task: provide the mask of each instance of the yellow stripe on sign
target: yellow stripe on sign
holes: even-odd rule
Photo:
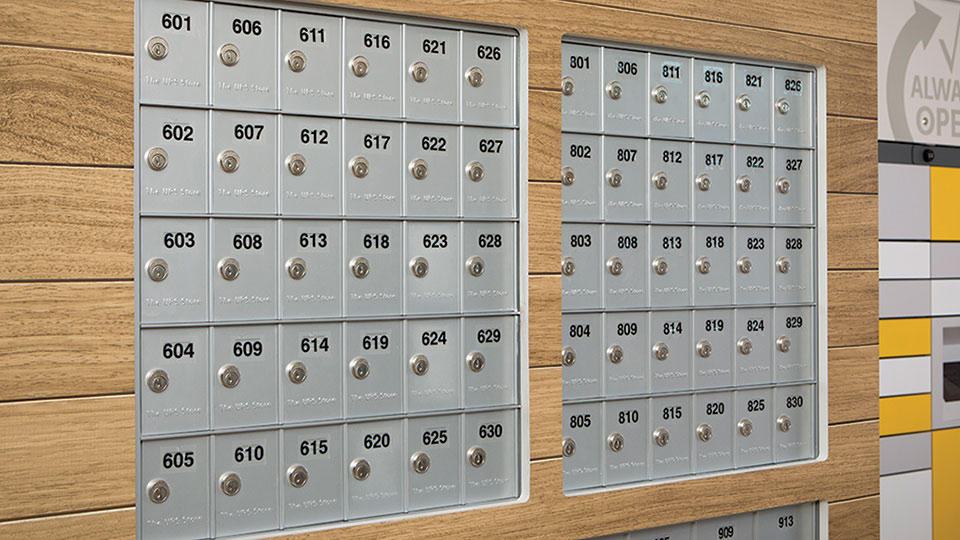
[[[931,322],[929,318],[921,318],[917,319],[887,319],[879,321],[879,354],[881,358],[907,356],[922,356],[931,354]]]
[[[879,432],[881,436],[927,431],[931,430],[931,394],[919,394],[915,395],[880,398],[879,403]]]
[[[957,513],[960,506],[960,428],[938,431],[933,431],[932,436],[932,466],[933,540],[955,540],[960,538],[960,530],[957,526]]]
[[[946,167],[930,167],[930,200],[931,240],[960,240],[960,214],[957,210],[960,206],[960,168]]]

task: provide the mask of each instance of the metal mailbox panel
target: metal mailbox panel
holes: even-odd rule
[[[512,218],[517,216],[517,157],[516,134],[515,130],[472,127],[463,127],[461,131],[462,164],[461,175],[461,212],[464,217]],[[475,173],[479,164],[480,174]]]
[[[692,60],[688,58],[655,54],[651,54],[649,62],[650,112],[649,111],[650,136],[690,137],[692,133],[690,117],[691,111],[691,82]]]
[[[757,522],[757,537],[772,540],[803,540],[816,537],[817,530],[816,517],[816,506],[810,503],[758,511]]]
[[[140,101],[144,103],[159,103],[181,105],[206,105],[208,101],[208,24],[209,4],[182,0],[143,0],[140,5],[140,29],[146,54],[141,53],[139,65],[140,74],[139,87]],[[150,48],[155,37],[164,40],[166,46],[160,45],[155,58]]]
[[[378,321],[364,322],[354,321],[345,323],[344,366],[346,380],[345,391],[345,417],[353,418],[389,414],[401,411],[403,403],[403,377],[402,360],[403,338],[402,321]]]
[[[609,397],[642,394],[648,391],[651,358],[648,352],[649,312],[629,312],[625,313],[609,312],[604,315],[604,337],[603,348],[600,352],[604,376],[604,395]],[[564,333],[565,339],[570,333]]]
[[[775,163],[773,192],[774,200],[774,221],[779,224],[791,224],[812,225],[814,216],[814,195],[815,191],[812,172],[815,165],[812,152],[808,150],[797,150],[776,148],[774,152]]]
[[[641,308],[650,306],[649,282],[650,278],[650,260],[648,256],[648,239],[649,227],[644,225],[608,225],[603,226],[605,256],[597,263],[603,263],[604,304],[606,308]]]
[[[733,178],[733,164],[734,154],[732,145],[706,144],[696,142],[694,146],[693,164],[693,204],[694,222],[699,223],[731,223],[733,218],[733,193],[735,186]]]
[[[741,228],[735,229],[734,234],[736,242],[734,252],[734,282],[735,286],[734,297],[737,304],[768,304],[773,300],[772,287],[771,283],[773,270],[772,252],[773,230],[768,228]]]
[[[562,184],[561,211],[564,220],[598,220],[601,214],[600,191],[602,177],[601,164],[603,147],[600,136],[563,133],[561,146],[563,151],[561,161],[562,168],[561,175]]]
[[[518,410],[505,410],[467,414],[463,416],[464,438],[462,454],[464,474],[464,502],[469,503],[515,497],[519,494],[518,478],[519,474],[518,445]],[[485,457],[479,465],[480,460],[476,454],[481,454]]]
[[[442,319],[425,319],[407,320],[405,329],[406,345],[404,356],[406,409],[411,412],[453,409],[459,408],[461,401],[461,342],[460,321],[456,317]]]
[[[402,25],[358,19],[346,18],[344,26],[344,56],[342,61],[344,82],[344,109],[347,114],[354,115],[400,117],[403,111],[402,93],[403,59]]]
[[[650,227],[650,254],[651,264],[650,277],[651,305],[655,307],[666,307],[687,306],[692,304],[691,284],[692,266],[691,252],[694,248],[692,244],[692,228],[687,226],[655,226]]]
[[[278,278],[280,285],[280,314],[282,318],[337,316],[341,314],[342,290],[342,273],[339,266],[341,258],[341,223],[337,221],[301,220],[284,220],[281,224],[280,256],[277,265]]]
[[[602,313],[564,313],[562,317],[563,330],[561,358],[562,370],[562,394],[564,399],[572,399],[598,397],[604,394],[602,374],[606,363],[606,354],[604,350],[604,326]]]
[[[698,59],[694,61],[693,76],[693,101],[694,139],[721,142],[730,142],[732,138],[731,105],[733,99],[731,95],[732,89],[733,66],[729,63]]]
[[[140,429],[142,434],[154,434],[203,430],[209,428],[208,351],[208,330],[204,328],[145,329],[141,335],[139,356],[142,376],[140,398]]]
[[[734,419],[736,432],[734,436],[735,458],[735,464],[739,468],[773,463],[773,412],[774,408],[773,397],[773,390],[768,388],[760,388],[752,390],[737,390],[735,394],[736,408]]]
[[[341,110],[341,72],[339,65],[342,60],[341,49],[341,18],[284,11],[280,11],[280,49],[279,53],[280,77],[280,107],[284,112],[304,114],[339,114]]]
[[[465,123],[511,126],[516,125],[516,63],[516,38],[507,36],[465,31],[461,33],[461,67],[464,71],[461,81],[461,120]],[[479,68],[483,74],[480,85],[474,86],[470,78],[472,68]]]
[[[605,133],[629,136],[644,136],[647,132],[648,82],[647,84],[649,54],[640,52],[623,50],[606,47],[603,50],[603,67],[602,82],[604,86],[602,90],[603,129]]]
[[[343,269],[344,281],[344,310],[346,315],[382,315],[397,314],[401,312],[403,302],[402,291],[404,264],[402,257],[402,223],[382,221],[350,221],[345,224]]]
[[[405,222],[406,264],[403,269],[404,274],[404,312],[420,314],[427,313],[454,313],[460,311],[460,228],[457,222],[424,221],[426,222]]]
[[[461,172],[459,157],[459,133],[457,127],[434,124],[407,124],[405,136],[405,153],[406,167],[404,171],[405,199],[404,214],[408,216],[425,217],[455,217],[459,215]]]
[[[649,169],[651,218],[655,222],[669,223],[674,222],[690,222],[691,216],[692,168],[691,164],[692,152],[692,144],[688,142],[660,140],[650,140],[649,145]]]
[[[213,436],[213,474],[210,480],[213,485],[215,517],[215,535],[219,536],[277,529],[280,524],[278,472],[280,457],[278,431],[263,431]],[[231,481],[239,478],[239,486]],[[230,487],[237,487],[235,492]]]
[[[694,354],[693,385],[695,389],[717,388],[734,385],[734,356],[735,328],[734,309],[714,309],[712,310],[696,310],[693,314],[693,326]]]
[[[206,436],[141,442],[140,460],[142,471],[140,476],[141,502],[136,511],[141,514],[142,534],[144,538],[205,538],[211,536],[210,521],[209,480],[210,466],[209,440]],[[151,496],[151,487],[157,487],[158,481],[164,482],[168,488],[166,499],[156,503]]]
[[[693,232],[694,240],[692,250],[693,300],[696,306],[727,305],[733,304],[734,241],[734,229],[729,227],[704,227],[696,226]]]
[[[769,308],[743,308],[735,310],[736,329],[733,335],[734,341],[736,373],[735,378],[737,385],[746,385],[768,383],[772,383],[774,379],[773,366],[772,335],[774,331],[773,311]]]
[[[460,415],[412,418],[407,421],[407,458],[403,463],[407,485],[406,504],[407,511],[456,505],[460,503],[462,458],[461,438]]]
[[[459,35],[457,31],[418,26],[409,25],[405,26],[405,52],[404,74],[405,117],[411,119],[457,122],[459,114]]]
[[[601,130],[601,80],[602,72],[600,47],[563,43],[561,51],[562,56],[561,111],[563,130],[594,132]]]
[[[733,447],[735,405],[733,392],[715,392],[694,395],[694,411],[693,426],[696,466],[697,472],[709,472],[730,469],[734,467]]]
[[[692,350],[691,311],[652,311],[650,315],[650,341],[647,350],[650,357],[651,374],[650,381],[651,392],[656,393],[692,389],[691,365],[693,355]]]
[[[693,540],[693,523],[684,523],[682,524],[673,525],[640,531],[631,532],[629,536],[630,540]]]
[[[464,383],[463,392],[463,401],[466,408],[508,405],[516,404],[518,400],[517,361],[517,332],[518,318],[514,316],[508,317],[471,317],[462,319],[462,342],[463,346],[461,358],[464,363],[462,370]]]
[[[210,378],[212,386],[213,412],[213,427],[220,428],[273,424],[278,421],[278,358],[277,327],[270,325],[252,326],[221,326],[212,328],[213,356]]]
[[[775,141],[778,145],[791,146],[809,146],[813,144],[814,114],[812,73],[780,69],[774,69],[774,107],[776,111],[774,115]],[[786,102],[786,107],[781,105],[781,101]]]
[[[774,281],[774,298],[777,303],[811,303],[816,300],[815,279],[815,262],[817,255],[817,249],[813,229],[799,228],[776,228],[774,232],[775,247],[773,251]]]
[[[205,275],[207,240],[207,221],[203,219],[143,218],[140,222],[140,271],[144,272],[140,285],[140,317],[143,322],[190,322],[207,320],[209,302],[208,287]]]
[[[605,436],[603,432],[603,402],[593,402],[591,403],[563,404],[562,410],[563,418],[563,488],[567,491],[580,488],[588,488],[600,486],[602,482],[603,469],[602,464],[603,440]]]
[[[516,223],[476,222],[464,222],[462,226],[462,300],[461,304],[463,312],[494,311],[508,311],[517,309],[517,292],[518,286],[516,273],[517,239]],[[480,268],[475,264],[480,261]]]
[[[734,106],[735,138],[738,143],[773,143],[772,114],[773,109],[771,85],[773,82],[773,69],[737,63],[735,67],[734,86],[735,101]]]
[[[691,457],[692,435],[692,400],[690,395],[650,398],[650,437],[648,443],[652,450],[649,466],[651,478],[655,479],[691,473],[693,466]],[[661,446],[660,442],[663,442],[663,433],[667,433],[666,442]]]
[[[277,210],[277,115],[220,111],[213,111],[212,115],[210,167],[212,171],[211,204],[213,213],[275,214]]]
[[[277,368],[280,374],[281,420],[285,422],[328,420],[342,417],[342,379],[340,375],[343,355],[341,323],[280,325],[280,356]]]
[[[212,87],[213,105],[221,107],[276,109],[278,105],[277,40],[278,11],[213,3],[212,41]]]
[[[206,111],[199,110],[151,107],[141,107],[140,112],[140,141],[144,162],[140,169],[140,203],[142,212],[204,213],[207,209],[207,156],[208,116]],[[157,155],[161,155],[162,163],[156,163]]]
[[[647,172],[647,141],[642,139],[605,136],[603,140],[603,162],[601,182],[602,186],[603,218],[610,221],[641,222],[649,221],[648,200],[650,182]]]
[[[352,519],[403,512],[404,495],[403,488],[403,472],[408,465],[404,458],[404,424],[402,420],[382,421],[347,424],[346,429],[347,436],[346,453],[344,460],[346,484],[347,484],[346,519]]]
[[[768,224],[772,222],[772,196],[773,186],[772,169],[774,169],[772,149],[767,147],[736,146],[734,150],[736,161],[734,169],[735,180],[734,185],[735,219],[738,224]]]
[[[281,157],[278,161],[280,180],[280,210],[283,215],[340,215],[342,211],[341,182],[341,120],[335,119],[294,116],[282,116]]]
[[[277,252],[277,223],[271,220],[220,219],[212,222],[211,270],[213,319],[219,321],[230,320],[273,319],[277,312],[277,274],[276,270]]]
[[[774,332],[772,337],[773,341],[775,380],[779,382],[807,381],[814,379],[814,367],[816,363],[817,350],[814,336],[816,332],[817,322],[813,307],[778,307],[774,309]]]
[[[561,281],[562,303],[563,309],[600,308],[603,303],[602,291],[603,271],[601,264],[603,238],[600,224],[581,224],[563,223],[561,227],[562,247]]]
[[[649,416],[649,399],[633,399],[620,401],[607,401],[604,405],[604,431],[601,435],[603,439],[604,465],[604,486],[645,480],[648,476],[647,463],[648,442],[651,431],[648,426]]]
[[[352,216],[401,216],[403,209],[403,125],[395,122],[384,122],[345,120],[344,125],[344,173],[344,205],[346,214]]]
[[[282,485],[282,527],[289,527],[343,520],[343,425],[282,430],[283,458],[279,472]]]
[[[725,516],[698,521],[695,526],[697,530],[697,540],[713,540],[720,538],[727,540],[753,540],[754,536],[754,513],[744,513],[731,516]]]
[[[814,443],[816,423],[816,399],[813,385],[777,387],[774,392],[775,406],[773,413],[774,419],[774,458],[777,463],[816,457]]]

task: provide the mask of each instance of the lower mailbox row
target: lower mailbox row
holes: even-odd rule
[[[266,531],[511,498],[519,495],[519,458],[518,411],[512,410],[255,432],[142,442],[139,481],[142,534],[143,538],[200,538]]]
[[[585,489],[814,458],[816,454],[816,385],[802,385],[602,402],[567,404],[563,406],[563,465],[565,490]]]

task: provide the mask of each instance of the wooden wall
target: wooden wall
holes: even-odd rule
[[[878,342],[876,10],[873,1],[685,0],[594,0],[577,2],[553,0],[347,0],[340,3],[523,26],[529,31],[530,125],[532,497],[528,504],[347,529],[334,536],[359,538],[477,536],[573,537],[603,534],[817,499],[831,500],[831,539],[878,538]],[[571,498],[561,495],[560,422],[560,287],[559,283],[560,41],[564,32],[827,66],[829,273],[829,460],[823,463]],[[133,197],[133,1],[125,0],[0,0],[0,379],[0,537],[130,537],[134,533]]]

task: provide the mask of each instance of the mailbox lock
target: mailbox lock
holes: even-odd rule
[[[792,420],[786,415],[782,415],[777,418],[777,423],[778,429],[782,432],[789,432],[792,426]]]
[[[737,342],[737,347],[740,353],[744,355],[748,355],[752,352],[753,348],[752,341],[748,338],[740,338]]]
[[[618,169],[612,169],[606,173],[605,177],[610,186],[616,188],[621,186],[623,181],[623,177],[622,172]]]
[[[785,115],[790,111],[790,106],[789,102],[785,99],[780,98],[776,103],[776,107],[779,113]]]
[[[658,257],[652,261],[652,266],[656,274],[661,275],[665,275],[668,271],[669,266],[667,261],[662,257]]]
[[[241,377],[239,369],[236,366],[229,364],[222,366],[218,371],[218,376],[222,385],[226,388],[231,389],[236,387],[240,384]]]
[[[668,445],[670,438],[669,431],[665,428],[657,428],[653,433],[653,438],[655,443],[660,447],[664,447]]]
[[[410,65],[409,72],[414,81],[420,83],[426,81],[429,75],[429,69],[425,63],[419,61]]]
[[[575,85],[574,80],[570,77],[563,77],[561,81],[561,91],[563,95],[568,96],[573,95],[575,89]]]
[[[789,179],[780,177],[776,182],[776,186],[779,193],[784,194],[789,193],[791,185]]]
[[[622,273],[624,268],[622,260],[618,257],[611,257],[606,263],[607,268],[611,274],[617,276]]]
[[[483,466],[486,462],[487,457],[485,450],[479,447],[471,447],[467,452],[467,459],[470,464],[474,467],[479,468]]]
[[[740,110],[745,112],[750,110],[752,104],[750,99],[748,95],[744,94],[736,98],[736,102]]]
[[[157,393],[162,393],[169,387],[169,378],[167,373],[161,369],[151,369],[146,375],[146,383],[152,392]]]
[[[483,165],[477,161],[472,161],[466,165],[465,170],[467,177],[474,182],[480,182],[484,177],[485,173]]]
[[[167,56],[169,49],[168,42],[163,38],[158,36],[150,38],[146,44],[146,49],[150,57],[156,60],[162,60]]]
[[[776,341],[777,348],[782,352],[785,353],[789,352],[792,343],[788,336],[780,336]]]
[[[367,360],[361,357],[356,357],[350,361],[349,366],[351,373],[355,379],[362,380],[368,377],[370,373],[370,366]]]
[[[658,104],[662,104],[666,102],[668,97],[668,91],[663,85],[655,87],[652,91],[652,97]]]
[[[738,270],[742,273],[747,274],[751,272],[752,268],[752,261],[747,257],[742,257],[737,260],[737,264]]]
[[[290,173],[295,176],[300,176],[306,171],[306,160],[304,156],[300,154],[292,154],[286,157],[285,163]]]
[[[351,271],[354,276],[359,279],[363,279],[368,276],[371,270],[369,262],[365,257],[355,257],[350,260],[349,265]]]
[[[748,176],[744,175],[737,178],[736,183],[738,189],[742,192],[749,192],[752,186],[752,181]]]
[[[426,178],[428,174],[428,166],[426,161],[422,159],[415,159],[409,163],[408,167],[411,174],[414,178],[418,180],[422,180]]]
[[[470,85],[476,88],[482,86],[484,82],[484,74],[482,68],[476,67],[472,67],[465,72],[465,77]]]
[[[485,268],[485,264],[483,260],[478,256],[473,256],[468,258],[465,264],[468,271],[472,276],[476,277],[480,277],[484,272]]]
[[[227,173],[232,173],[239,169],[239,155],[235,152],[231,150],[227,150],[220,153],[218,157],[218,161],[222,170]]]
[[[743,419],[738,422],[737,426],[739,433],[744,437],[748,437],[752,434],[753,426],[752,422],[748,419]]]
[[[606,351],[607,356],[610,362],[614,364],[619,364],[624,358],[624,349],[619,345],[615,344],[608,347]]]
[[[360,78],[364,77],[368,74],[370,66],[368,60],[363,56],[357,56],[350,60],[349,65],[353,74],[357,77]]]
[[[309,477],[307,469],[303,465],[297,464],[287,468],[287,475],[290,485],[296,488],[300,488],[306,485]]]
[[[660,190],[664,190],[668,185],[668,179],[666,173],[661,171],[654,174],[652,178],[652,182],[655,187]]]
[[[709,441],[712,437],[712,427],[708,424],[700,424],[696,429],[697,436],[701,441],[705,442]]]
[[[710,106],[711,100],[711,95],[706,91],[700,91],[695,95],[695,100],[698,106],[702,108],[706,108]]]
[[[669,356],[669,348],[666,344],[662,342],[657,342],[652,348],[653,355],[655,359],[662,361],[666,360]]]
[[[561,266],[561,271],[563,275],[567,276],[571,276],[575,273],[576,265],[572,258],[567,257],[563,259]]]
[[[417,354],[410,358],[409,362],[411,369],[416,376],[424,376],[429,370],[429,362],[427,357],[422,354]]]
[[[160,171],[166,168],[168,161],[168,154],[164,149],[157,147],[152,147],[147,152],[145,158],[150,168],[155,171]]]
[[[612,81],[606,85],[606,91],[609,97],[614,100],[617,100],[621,98],[623,93],[623,89],[620,83],[616,81]]]
[[[239,263],[236,259],[230,258],[223,258],[218,263],[218,270],[223,279],[229,281],[233,281],[237,279],[239,275]]]
[[[475,351],[466,354],[466,362],[471,371],[475,372],[479,372],[483,370],[485,366],[485,357],[482,353]]]
[[[705,340],[700,340],[696,346],[697,352],[701,358],[707,358],[711,356],[712,352],[712,345],[709,341]]]
[[[368,160],[362,156],[358,156],[353,158],[349,161],[348,165],[353,175],[357,178],[365,178],[369,173],[370,166]]]
[[[362,481],[367,479],[371,473],[371,467],[368,461],[364,459],[356,459],[352,461],[350,466],[353,477],[358,480]]]
[[[711,180],[707,174],[701,174],[696,177],[695,182],[697,186],[700,191],[709,191],[711,184]]]
[[[239,50],[237,46],[233,44],[228,43],[221,46],[218,51],[219,58],[224,65],[230,67],[235,66],[239,61]]]
[[[623,449],[624,444],[624,440],[623,436],[619,433],[611,433],[607,438],[607,442],[610,449],[614,452],[618,452]]]
[[[410,459],[411,465],[414,471],[419,474],[424,474],[429,470],[431,461],[428,455],[423,452],[415,452]]]
[[[429,270],[429,264],[427,260],[423,257],[416,257],[410,260],[409,265],[411,271],[414,276],[418,278],[423,278],[428,274]]]
[[[695,263],[697,269],[700,274],[708,274],[711,269],[711,262],[708,257],[699,257]]]
[[[148,261],[146,267],[147,274],[152,281],[159,282],[165,280],[169,274],[169,267],[165,260],[161,258],[154,258],[149,260]]]
[[[293,50],[286,55],[286,62],[291,71],[299,73],[303,71],[306,67],[306,56],[301,50]]]
[[[163,479],[154,479],[147,484],[146,489],[149,499],[156,504],[161,504],[168,500],[170,493],[169,485]]]
[[[294,257],[286,261],[285,266],[290,277],[295,280],[299,280],[306,276],[306,264],[304,260],[298,257]]]
[[[220,487],[222,492],[226,495],[231,497],[236,495],[240,492],[242,485],[239,475],[233,472],[227,472],[220,476]]]
[[[575,181],[575,173],[573,169],[569,167],[564,167],[561,171],[561,181],[563,185],[568,186],[572,185]]]
[[[776,260],[776,265],[779,272],[784,274],[789,273],[791,266],[789,259],[785,257],[781,257]]]
[[[574,455],[576,451],[576,444],[574,440],[569,438],[565,438],[562,442],[562,455],[565,457],[570,457]]]
[[[307,379],[307,368],[302,362],[296,361],[289,363],[286,367],[286,372],[290,381],[295,384],[301,384]]]
[[[571,347],[564,347],[561,352],[561,364],[564,366],[571,366],[575,363],[576,359],[576,351]]]

